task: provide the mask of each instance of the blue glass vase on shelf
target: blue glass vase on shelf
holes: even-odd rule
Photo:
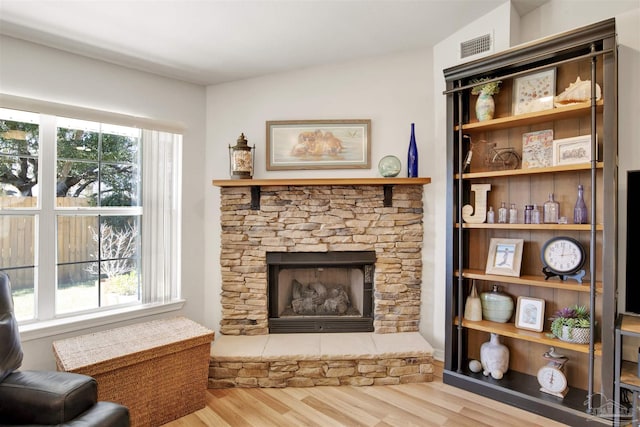
[[[415,136],[415,127],[414,123],[411,123],[411,133],[409,147],[408,152],[408,156],[407,169],[408,177],[418,177],[418,154],[416,141]]]

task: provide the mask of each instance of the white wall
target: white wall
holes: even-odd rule
[[[0,40],[0,93],[124,114],[157,120],[181,123],[185,130],[183,134],[183,156],[184,160],[183,181],[182,282],[183,296],[187,301],[181,313],[196,321],[204,322],[205,301],[203,297],[204,266],[204,202],[203,183],[205,179],[203,154],[205,141],[205,88],[137,71],[3,36]],[[25,357],[23,364],[24,369],[54,369],[55,365],[50,342],[66,337],[61,335],[23,342]],[[116,327],[120,324],[112,324],[108,327]],[[82,333],[92,332],[85,329]]]
[[[474,56],[472,60],[509,48],[512,43],[513,31],[511,23],[514,13],[509,3],[505,3],[439,43],[433,48],[433,92],[432,109],[434,117],[434,139],[437,143],[434,148],[433,162],[430,168],[433,172],[433,183],[427,190],[429,216],[427,222],[431,228],[425,227],[425,233],[432,243],[430,252],[426,251],[424,255],[431,260],[433,276],[428,282],[433,285],[425,290],[430,299],[425,303],[431,308],[423,313],[423,333],[428,339],[436,351],[435,356],[442,359],[445,342],[445,307],[444,303],[446,296],[446,207],[444,202],[446,198],[446,142],[447,138],[446,121],[446,97],[442,93],[445,89],[444,69],[467,61],[470,59],[460,60],[458,51],[460,42],[474,38],[491,31],[494,36],[494,49],[486,54]]]
[[[305,69],[209,87],[207,91],[207,133],[206,172],[207,178],[228,179],[228,144],[233,145],[242,131],[247,136],[250,145],[256,144],[256,178],[360,177],[378,177],[377,164],[383,155],[394,154],[404,161],[401,176],[406,176],[406,160],[410,131],[410,123],[415,123],[419,154],[419,176],[431,176],[430,165],[436,143],[431,136],[433,127],[431,105],[432,51],[428,49],[406,53]],[[266,171],[265,122],[269,120],[304,119],[355,119],[366,118],[372,120],[371,151],[372,169],[309,171]],[[219,188],[210,187],[206,193],[206,212],[210,215],[206,232],[209,238],[206,245],[207,277],[211,279],[206,292],[207,304],[218,303],[207,311],[207,323],[219,325],[221,281],[219,269],[220,227]],[[432,278],[431,261],[425,267],[423,277],[424,287],[430,287]],[[425,229],[430,230],[432,225],[425,222]],[[433,243],[425,239],[425,247]]]
[[[600,21],[609,18],[616,17],[626,12],[640,7],[638,0],[551,0],[521,18],[520,29],[520,43],[526,42]],[[635,33],[637,38],[638,30],[636,26]],[[635,32],[631,28],[631,33]]]

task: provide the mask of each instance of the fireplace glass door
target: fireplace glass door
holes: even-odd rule
[[[373,330],[373,280],[375,252],[329,252],[327,253],[268,253],[267,258],[269,273],[269,328],[271,333],[318,332],[360,332]]]

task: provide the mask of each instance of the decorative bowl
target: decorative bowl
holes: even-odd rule
[[[381,176],[386,177],[393,177],[397,176],[400,172],[401,168],[401,161],[396,156],[392,155],[387,155],[380,160],[378,165],[378,169]]]

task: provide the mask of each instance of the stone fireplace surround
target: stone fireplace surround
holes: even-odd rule
[[[429,180],[403,179],[383,182],[374,179],[352,184],[345,183],[320,185],[299,185],[292,181],[290,185],[264,185],[264,180],[257,192],[254,183],[221,184],[221,237],[222,305],[221,336],[214,343],[210,373],[210,387],[255,386],[319,385],[332,383],[363,385],[423,381],[430,380],[432,349],[417,332],[419,327],[422,266],[421,251],[423,236],[423,185]],[[269,336],[266,253],[271,252],[330,252],[335,251],[375,251],[374,308],[374,335],[380,334],[376,345],[363,345],[361,355],[330,350],[334,355],[318,354],[299,357],[280,354],[274,359],[264,354],[265,346],[275,335]],[[418,340],[418,345],[401,348],[390,346],[395,351],[381,353],[370,349],[380,347],[385,334],[397,334],[403,343]],[[264,337],[256,345],[241,340],[255,351],[241,358],[228,348],[223,348],[223,340],[237,348],[242,336]],[[310,335],[337,335],[336,339],[326,336],[323,342],[346,342],[345,334],[285,334],[279,339],[314,340]],[[320,371],[323,375],[300,379],[293,371],[308,369],[312,364],[314,376]],[[346,377],[337,379],[328,375],[340,366]],[[394,368],[395,375],[388,375],[390,366]],[[283,377],[282,369],[290,373]],[[352,339],[360,334],[349,334]]]

